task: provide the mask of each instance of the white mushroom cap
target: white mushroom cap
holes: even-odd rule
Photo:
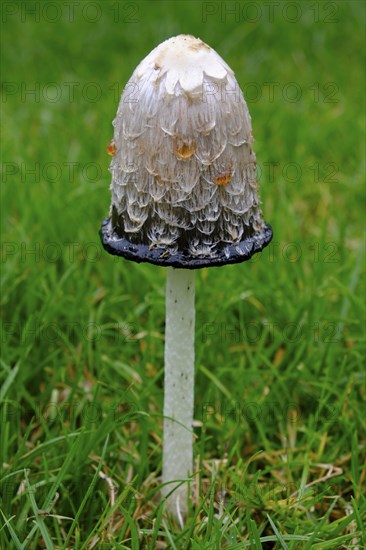
[[[119,239],[132,245],[147,247],[147,252],[136,248],[135,260],[149,253],[155,258],[143,257],[141,261],[188,267],[197,260],[197,266],[242,261],[269,242],[271,235],[269,227],[263,222],[257,193],[256,166],[250,117],[245,100],[231,69],[215,51],[199,39],[189,35],[181,35],[167,40],[154,49],[136,68],[122,95],[114,125],[115,129],[112,149],[114,154],[111,165],[112,183],[111,219],[105,229],[115,243]],[[160,256],[163,262],[155,261]]]
[[[190,94],[196,92],[201,93],[203,81],[205,76],[211,79],[224,82],[228,73],[234,74],[230,68],[218,54],[201,40],[189,35],[180,35],[167,40],[154,49],[138,66],[135,71],[132,78],[137,80],[145,78],[148,74],[150,79],[154,82],[166,75],[164,85],[167,93],[171,95],[175,95],[175,87],[178,82],[183,90]]]

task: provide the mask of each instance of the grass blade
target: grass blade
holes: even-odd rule
[[[69,543],[72,535],[77,525],[79,518],[85,507],[87,502],[93,491],[97,481],[99,477],[99,473],[102,467],[103,462],[106,452],[109,439],[109,433],[106,438],[101,457],[97,468],[91,482],[81,503],[78,510],[76,515],[69,530],[67,537],[65,541],[65,548]]]
[[[284,550],[288,550],[288,547],[279,531],[269,515],[268,513],[267,516],[267,517],[273,529],[275,534],[283,549]]]
[[[39,513],[39,509],[36,503],[35,497],[34,496],[34,492],[30,484],[27,472],[28,471],[24,470],[24,474],[26,482],[27,494],[31,503],[32,508],[35,518],[35,522],[43,538],[44,543],[46,546],[47,550],[53,550],[54,546],[53,542],[47,528],[42,518]]]
[[[23,547],[14,529],[11,524],[11,522],[14,516],[8,519],[7,519],[2,510],[0,510],[1,513],[3,517],[5,523],[1,530],[5,527],[7,527],[10,533],[10,534],[15,546],[18,550],[22,550],[24,548]]]

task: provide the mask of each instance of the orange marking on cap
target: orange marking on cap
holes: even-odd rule
[[[229,184],[231,180],[231,176],[232,176],[230,172],[227,173],[222,175],[217,176],[214,180],[215,184],[219,186],[225,186]]]
[[[117,148],[113,139],[108,143],[107,148],[107,152],[110,156],[114,156],[117,150]]]
[[[179,158],[186,159],[190,158],[194,153],[196,149],[196,144],[194,143],[190,144],[182,143],[184,144],[175,147],[174,151],[175,155]]]

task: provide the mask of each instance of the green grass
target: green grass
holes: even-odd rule
[[[220,549],[333,549],[365,547],[362,523],[365,518],[365,407],[363,257],[364,83],[362,69],[364,6],[362,2],[299,2],[301,15],[285,2],[274,8],[273,21],[263,3],[237,3],[237,16],[224,12],[232,3],[169,2],[100,3],[98,12],[81,10],[89,3],[79,3],[71,16],[64,2],[58,2],[61,12],[43,11],[48,3],[2,2],[2,163],[1,430],[1,548]],[[162,452],[163,355],[165,269],[122,261],[102,252],[97,231],[109,207],[109,159],[104,150],[110,138],[119,95],[137,63],[161,41],[180,32],[195,34],[216,49],[232,67],[247,97],[253,123],[264,214],[274,229],[273,244],[246,264],[197,272],[195,440],[196,481],[192,486],[192,507],[184,529],[180,531],[164,513],[159,498]],[[39,19],[25,11],[25,4],[39,6]]]

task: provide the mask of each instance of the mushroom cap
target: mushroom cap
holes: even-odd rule
[[[259,203],[255,155],[252,149],[252,135],[251,120],[246,103],[232,70],[215,51],[199,39],[189,35],[181,35],[167,40],[154,49],[136,68],[122,94],[114,124],[114,137],[108,148],[113,157],[110,168],[112,174],[110,215],[102,223],[101,236],[103,245],[108,252],[139,262],[144,261],[159,265],[193,269],[245,261],[268,244],[273,236],[270,226],[264,222]]]

